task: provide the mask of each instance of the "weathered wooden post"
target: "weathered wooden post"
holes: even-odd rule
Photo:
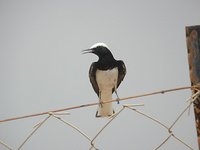
[[[191,84],[194,85],[200,85],[200,26],[190,26],[186,27],[186,37],[187,41],[188,57],[190,73]],[[199,150],[200,148],[200,97],[198,97],[194,103],[194,108],[196,124],[197,134],[198,138]],[[192,92],[195,93],[198,91],[194,89],[193,88]]]

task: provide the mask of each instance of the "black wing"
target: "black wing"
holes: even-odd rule
[[[118,71],[118,76],[117,89],[118,87],[124,78],[126,74],[126,67],[123,61],[122,60],[118,60],[120,61],[117,61]]]
[[[93,62],[90,67],[89,71],[89,75],[90,81],[94,90],[99,97],[99,89],[98,85],[96,81],[96,75],[97,67],[96,62]]]

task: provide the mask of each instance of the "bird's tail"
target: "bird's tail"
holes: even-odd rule
[[[108,117],[114,114],[115,113],[113,108],[112,103],[106,103],[104,104],[99,104],[99,105],[98,109],[96,113],[96,117]],[[100,100],[100,102],[104,102],[108,101],[112,99],[112,93],[107,91],[101,91]],[[109,91],[111,91],[110,89]]]

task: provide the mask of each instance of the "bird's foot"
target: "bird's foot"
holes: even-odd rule
[[[115,88],[115,93],[117,97],[116,101],[117,99],[117,104],[119,104],[120,97],[119,99],[119,97],[116,89]]]
[[[118,96],[117,98],[116,101],[117,99],[117,104],[121,103],[120,102],[120,98]]]
[[[103,103],[101,102],[99,102],[99,106],[102,108],[103,107]]]

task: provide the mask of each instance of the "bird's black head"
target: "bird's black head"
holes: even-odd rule
[[[112,54],[108,48],[108,46],[106,44],[102,43],[98,43],[94,44],[91,48],[81,51],[84,53],[82,54],[91,53],[96,54],[100,59],[104,57],[105,56],[109,56],[107,55],[112,56]]]

